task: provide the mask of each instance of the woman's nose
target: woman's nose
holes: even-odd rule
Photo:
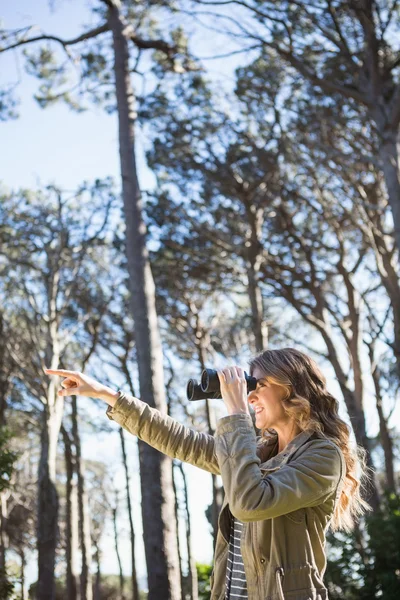
[[[250,392],[248,396],[248,401],[251,405],[253,402],[256,398],[256,394],[255,390],[254,390]]]

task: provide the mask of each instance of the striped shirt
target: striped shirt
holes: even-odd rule
[[[243,523],[232,516],[232,524],[231,528],[229,548],[226,578],[226,600],[248,600],[246,577],[240,547],[240,543],[243,527]]]

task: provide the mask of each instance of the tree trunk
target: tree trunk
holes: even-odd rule
[[[135,100],[130,78],[128,42],[125,36],[125,25],[119,10],[120,3],[116,0],[108,0],[109,11],[108,18],[113,37],[115,82],[119,125],[119,142],[124,209],[126,224],[126,242],[132,315],[134,320],[141,400],[166,414],[162,349],[155,306],[155,288],[146,245],[146,229],[143,217],[143,208],[137,178],[135,151]],[[172,478],[172,460],[139,440],[138,444],[141,476],[142,512],[149,593],[148,600],[180,600],[181,595],[174,509]]]
[[[8,584],[8,580],[6,572],[6,553],[8,546],[8,537],[6,531],[8,512],[7,502],[9,491],[5,490],[0,493],[0,579],[0,583],[5,589]],[[6,418],[7,396],[9,389],[11,373],[7,371],[6,344],[0,344],[0,430],[6,426]],[[4,340],[4,318],[0,311],[0,338]]]
[[[357,444],[361,445],[366,451],[366,458],[367,466],[375,472],[371,451],[372,451],[371,442],[366,432],[366,427],[365,416],[361,398],[354,393],[348,386],[338,357],[336,348],[329,333],[326,329],[319,329],[326,344],[328,354],[328,358],[333,368],[343,395],[346,406]],[[369,502],[375,513],[381,504],[374,475],[371,481],[370,491],[364,490],[362,492],[365,496],[365,500]]]
[[[119,572],[120,592],[121,600],[124,600],[124,579],[120,554],[119,550],[118,539],[117,523],[118,501],[118,494],[115,490],[115,506],[112,511],[113,519],[114,541],[115,550],[117,558]]]
[[[101,591],[101,554],[99,544],[95,539],[94,543],[95,549],[95,559],[97,567],[96,574],[94,589],[94,600],[102,600]]]
[[[217,475],[211,473],[212,481],[212,503],[206,510],[206,516],[211,525],[213,533],[213,551],[215,551],[218,531],[218,520],[223,502],[223,489],[218,484],[217,479]],[[214,436],[216,428],[216,422],[215,415],[211,408],[209,401],[207,399],[205,403],[206,416],[206,420],[208,427],[208,431],[210,435]],[[204,335],[198,336],[196,334],[198,355],[201,370],[206,369],[205,357],[206,349],[205,351]]]
[[[77,555],[79,550],[78,533],[78,524],[79,520],[76,483],[73,479],[74,471],[74,463],[71,446],[71,441],[68,433],[63,426],[61,430],[63,438],[67,481],[66,482],[66,589],[66,600],[80,600],[80,593],[79,578],[77,570]]]
[[[81,448],[78,421],[77,400],[77,396],[72,396],[72,429],[75,448],[75,464],[78,482],[78,499],[79,521],[79,535],[82,559],[81,579],[80,584],[81,596],[81,600],[92,600],[91,551],[90,520],[90,516],[88,508],[88,500],[85,487],[84,472],[81,455]]]
[[[392,248],[389,248],[386,241],[386,236],[383,235],[384,226],[380,222],[379,232],[376,231],[377,225],[370,220],[370,224],[368,230],[370,242],[375,254],[377,270],[380,276],[381,280],[390,300],[393,316],[393,340],[392,347],[397,366],[398,376],[400,381],[400,287],[394,258]],[[363,211],[365,220],[369,219],[368,211]]]
[[[25,581],[25,577],[26,559],[24,550],[21,546],[19,554],[21,561],[20,579],[21,593],[20,600],[27,600]]]
[[[122,428],[119,429],[121,443],[122,455],[125,474],[126,487],[127,503],[128,514],[130,529],[131,553],[131,563],[132,595],[132,600],[139,600],[139,594],[136,570],[135,553],[135,537],[132,514],[132,509],[130,491],[130,481],[125,444],[124,433]]]
[[[374,357],[374,352],[373,343],[368,346],[371,365],[371,372],[375,389],[376,405],[379,419],[380,441],[384,451],[386,479],[386,486],[388,490],[394,493],[396,492],[396,488],[394,467],[393,444],[389,431],[387,419],[384,417],[382,398],[381,387],[380,383],[381,377],[379,369]]]
[[[259,274],[262,261],[261,248],[259,237],[261,235],[259,223],[257,226],[256,217],[249,206],[247,213],[250,219],[251,234],[250,239],[246,243],[250,244],[246,256],[247,267],[248,293],[250,301],[252,322],[252,328],[255,341],[255,350],[257,354],[267,349],[268,339],[267,327],[264,318],[263,300],[261,290],[259,283]]]
[[[59,505],[56,487],[56,459],[57,443],[61,425],[64,404],[62,395],[57,397],[54,380],[49,383],[47,403],[44,408],[42,418],[41,445],[41,451],[39,463],[38,484],[38,510],[37,533],[38,563],[38,600],[55,600],[55,583],[54,579],[55,555],[58,538],[58,513]]]
[[[188,491],[185,473],[181,462],[176,464],[180,471],[184,486],[184,494],[186,517],[186,525],[187,533],[186,537],[187,543],[187,552],[189,569],[188,572],[188,584],[190,592],[190,596],[191,600],[198,600],[198,579],[196,566],[192,551],[190,516],[188,497]]]
[[[396,130],[383,130],[380,132],[382,141],[379,148],[379,155],[381,160],[383,172],[394,224],[394,235],[398,251],[400,251],[400,178],[399,163],[398,140],[398,131],[396,127]]]
[[[7,503],[7,496],[8,492],[9,491],[5,490],[0,493],[0,572],[5,575],[1,577],[3,580],[2,582],[4,586],[7,584],[7,579],[5,579],[6,555],[6,551],[8,547],[8,537],[6,532],[7,520],[8,516]]]
[[[176,486],[175,477],[173,471],[173,488],[175,500],[175,508],[174,506],[175,513],[175,517],[177,526],[176,531],[176,542],[177,546],[179,563],[180,567],[180,572],[181,594],[181,600],[185,600],[185,584],[183,576],[182,565],[182,557],[180,545],[179,532],[179,506]],[[176,465],[176,460],[173,464],[173,466]]]
[[[248,292],[250,301],[252,322],[252,328],[255,341],[255,348],[257,354],[267,349],[266,326],[263,317],[263,306],[261,290],[258,284],[256,272],[253,264],[250,264],[247,269],[248,287]]]

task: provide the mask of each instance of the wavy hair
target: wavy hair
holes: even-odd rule
[[[292,347],[274,350],[266,350],[249,361],[251,376],[257,366],[269,382],[285,389],[282,402],[285,413],[295,422],[302,431],[310,430],[334,442],[342,451],[347,467],[342,491],[330,524],[332,531],[343,530],[350,533],[353,529],[359,517],[373,508],[361,496],[361,489],[371,480],[372,470],[366,464],[366,450],[358,444],[350,444],[350,429],[338,414],[339,403],[326,389],[326,379],[313,359]],[[269,437],[276,434],[275,429],[263,428],[260,435]]]

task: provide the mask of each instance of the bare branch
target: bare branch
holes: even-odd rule
[[[12,44],[8,46],[4,47],[0,47],[0,53],[7,51],[20,46],[40,41],[55,41],[60,44],[65,48],[69,46],[74,45],[91,38],[96,37],[101,34],[109,30],[108,22],[96,28],[86,32],[75,38],[69,40],[65,40],[57,36],[43,34],[43,35],[38,36],[30,38],[23,38]]]

